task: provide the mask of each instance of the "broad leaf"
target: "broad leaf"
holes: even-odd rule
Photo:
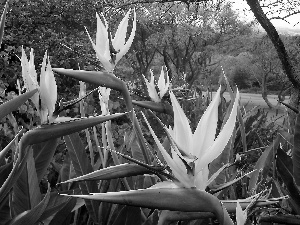
[[[43,221],[49,217],[54,215],[59,211],[69,202],[70,198],[68,198],[64,196],[59,195],[57,192],[51,192],[49,202],[46,208],[40,218],[40,221]],[[78,189],[75,189],[66,193],[74,193],[79,194],[80,192],[80,190]],[[65,193],[67,192],[62,192]]]
[[[50,196],[50,191],[51,189],[49,183],[48,185],[48,189],[47,193],[41,202],[32,209],[24,212],[13,219],[9,224],[10,225],[16,225],[33,224],[37,223],[40,219],[41,216],[45,210],[49,202]]]
[[[24,212],[25,211],[32,209],[40,202],[41,198],[41,196],[35,168],[35,165],[33,157],[33,152],[30,148],[28,159],[25,167],[13,187],[12,202],[12,206],[13,212],[15,216]]]
[[[0,225],[6,225],[11,219],[10,207],[9,200],[9,195],[7,195],[1,203],[0,206],[0,214],[1,216]]]
[[[28,153],[29,148],[28,146],[25,150],[25,156],[22,158],[19,156],[15,164],[8,177],[3,184],[0,189],[0,203],[1,203],[15,183],[19,177],[23,170],[26,165],[26,164],[28,157],[29,154]]]
[[[265,149],[265,150],[260,157],[256,163],[255,168],[254,166],[255,171],[250,175],[249,188],[249,190],[252,190],[256,188],[256,186],[258,179],[260,173],[262,173],[262,179],[266,177],[267,173],[269,170],[273,161],[274,155],[275,154],[280,142],[282,136],[278,135],[277,136],[273,142],[271,143],[269,147]]]
[[[54,139],[48,141],[32,145],[35,162],[36,172],[37,174],[38,182],[40,182],[44,175],[52,159],[58,143],[58,139]]]
[[[141,214],[141,209],[137,207],[128,206],[124,206],[119,212],[119,214],[113,224],[114,225],[140,225],[142,221]]]
[[[18,96],[15,98],[0,105],[0,119],[4,118],[7,115],[13,111],[14,111],[23,104],[37,92],[37,89],[35,89],[31,91]]]
[[[300,193],[294,182],[293,171],[293,163],[291,158],[280,148],[277,149],[277,154],[276,167],[279,174],[284,183],[285,184],[290,197],[289,201],[291,202],[292,208],[298,213],[296,214],[300,214]]]
[[[5,161],[5,157],[7,153],[15,143],[15,141],[19,136],[19,135],[23,133],[22,131],[18,132],[13,139],[14,140],[11,140],[9,144],[0,152],[0,163],[4,161]]]
[[[71,213],[76,204],[76,199],[69,199],[63,207],[56,213],[54,217],[51,221],[49,225],[59,225],[68,224],[66,220],[70,219],[68,215]]]
[[[72,134],[64,137],[65,142],[69,152],[71,160],[75,170],[76,175],[78,176],[82,176],[87,174],[93,172],[93,169],[89,161],[86,152],[85,154],[85,149],[82,143],[78,133],[74,133]],[[82,194],[86,194],[90,193],[94,191],[98,191],[97,187],[97,183],[94,181],[89,181],[87,182],[82,182],[79,184]],[[86,200],[86,205],[89,212],[92,217],[93,217],[94,221],[97,221],[97,214],[99,205],[100,204],[92,201]]]
[[[1,187],[9,175],[13,168],[13,163],[11,162],[9,163],[8,163],[0,167],[0,185]]]
[[[157,225],[158,223],[159,217],[158,213],[159,215],[158,211],[159,212],[158,210],[154,210],[154,211],[147,219],[142,225]]]
[[[159,218],[159,224],[169,224],[173,222],[174,221],[178,221],[193,220],[200,219],[213,218],[215,217],[213,213],[209,212],[185,212],[175,211],[163,210],[160,215]]]

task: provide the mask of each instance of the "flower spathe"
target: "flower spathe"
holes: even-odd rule
[[[125,41],[127,32],[128,22],[129,16],[131,12],[130,9],[120,23],[116,32],[114,38],[112,38],[110,44],[110,39],[111,35],[108,28],[108,24],[102,13],[100,14],[104,22],[102,22],[100,17],[96,12],[97,22],[97,28],[96,39],[95,44],[92,39],[87,31],[87,33],[91,42],[96,53],[97,57],[107,72],[112,72],[115,66],[120,59],[126,54],[130,47],[133,41],[135,35],[136,27],[136,14],[135,9],[133,13],[134,15],[133,25],[131,33],[127,41]]]
[[[210,163],[221,154],[230,139],[235,126],[238,104],[239,92],[237,91],[234,103],[229,117],[219,134],[217,138],[215,138],[218,118],[218,107],[220,100],[220,94],[221,88],[219,88],[214,98],[206,110],[198,124],[198,125],[193,135],[187,118],[173,93],[170,91],[170,96],[172,103],[174,114],[174,129],[168,129],[170,134],[176,145],[171,146],[171,154],[168,154],[156,136],[147,120],[146,121],[149,127],[151,133],[159,149],[168,165],[179,182],[177,185],[189,188],[195,187],[203,191],[211,181],[207,178],[209,173],[208,164]],[[193,164],[192,171],[188,171],[187,167],[187,163]]]
[[[144,80],[146,84],[149,96],[153,102],[160,102],[161,100],[168,90],[170,85],[169,77],[167,73],[166,76],[166,81],[165,79],[165,75],[163,67],[162,66],[161,72],[159,77],[157,87],[158,85],[159,93],[157,93],[154,81],[154,75],[152,70],[150,70],[150,76],[151,74],[150,81],[149,83],[147,79],[146,79],[144,75],[143,76]]]
[[[22,75],[26,89],[30,91],[37,88],[40,91],[33,96],[32,100],[36,108],[39,113],[41,119],[41,123],[47,122],[49,117],[50,122],[52,122],[52,116],[55,109],[55,105],[57,98],[57,87],[54,75],[46,51],[45,53],[42,64],[40,78],[40,87],[37,81],[37,75],[34,64],[34,58],[33,49],[31,49],[29,62],[23,48],[22,49],[21,65],[22,67]],[[39,99],[41,99],[41,106],[39,103]]]

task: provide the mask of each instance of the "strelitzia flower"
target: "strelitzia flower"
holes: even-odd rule
[[[96,42],[94,43],[91,38],[87,30],[87,33],[95,51],[98,58],[107,72],[112,72],[115,66],[122,57],[126,54],[130,47],[133,41],[135,35],[136,27],[136,14],[134,9],[134,17],[132,30],[130,35],[127,41],[125,41],[126,37],[127,29],[128,25],[128,21],[131,10],[129,10],[119,25],[114,38],[111,39],[111,36],[106,19],[104,18],[103,14],[100,14],[104,22],[104,25],[101,20],[98,14],[96,14],[97,20],[97,25]]]
[[[50,122],[54,121],[53,114],[55,109],[55,105],[57,98],[57,87],[54,75],[46,51],[43,59],[40,77],[40,87],[37,81],[37,75],[34,64],[34,58],[33,49],[31,49],[29,62],[24,50],[22,47],[21,67],[22,65],[22,75],[26,89],[30,91],[37,88],[40,91],[31,98],[36,108],[39,113],[41,119],[41,123],[47,122],[49,117]],[[41,106],[39,103],[39,98],[41,101]]]
[[[156,88],[154,81],[154,75],[152,70],[150,70],[151,77],[149,83],[147,79],[146,79],[144,75],[143,76],[144,79],[146,84],[149,96],[154,102],[160,102],[161,100],[168,90],[170,85],[169,78],[168,74],[166,74],[166,81],[165,79],[165,75],[163,67],[162,68],[161,73],[159,78],[158,80],[158,84],[157,84],[159,91],[159,93],[157,93]]]
[[[144,117],[149,127],[151,133],[159,149],[168,165],[179,182],[175,184],[182,187],[191,188],[197,187],[196,188],[204,191],[215,176],[213,174],[210,180],[208,178],[209,171],[208,166],[212,161],[220,155],[229,141],[235,126],[239,96],[239,92],[237,90],[235,101],[230,116],[217,137],[215,139],[218,119],[218,107],[220,100],[220,96],[221,86],[215,96],[203,115],[193,135],[191,130],[188,119],[184,113],[173,93],[170,91],[170,96],[172,103],[174,114],[174,128],[167,129],[175,145],[171,144],[171,154],[168,154],[158,139],[145,117]],[[170,186],[170,183],[166,185]]]

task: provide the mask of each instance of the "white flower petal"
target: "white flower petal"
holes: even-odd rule
[[[240,201],[237,201],[236,212],[236,219],[237,225],[244,225],[247,219],[247,212],[242,210],[241,206],[239,202]]]
[[[22,49],[21,63],[22,69],[22,75],[25,87],[26,87],[27,91],[30,91],[35,89],[39,89],[39,86],[37,82],[37,78],[35,69],[34,64],[34,60],[33,49],[31,49],[30,58],[29,62],[27,58],[27,57],[23,48]],[[35,106],[38,111],[39,109],[39,94],[37,91],[31,98],[31,99]]]
[[[160,76],[158,80],[158,85],[157,85],[159,89],[159,93],[161,100],[167,91],[169,86],[169,78],[167,74],[167,83],[165,80],[165,74],[163,68],[164,67],[162,67]]]
[[[47,52],[46,52],[43,60],[40,79],[40,92],[42,109],[41,110],[41,114],[42,123],[47,121],[47,113],[49,116],[50,119],[55,109],[55,105],[57,98],[57,87],[54,75],[48,58],[48,64],[46,66],[47,58]]]
[[[115,66],[110,63],[110,54],[109,57],[105,57],[104,54],[104,52],[99,51],[97,48],[97,47],[92,40],[92,39],[89,34],[86,28],[85,28],[91,43],[92,43],[92,45],[96,53],[96,55],[99,60],[105,69],[105,70],[109,72],[112,71],[113,71],[114,67]]]
[[[108,33],[107,28],[108,30],[107,24],[107,20],[106,22],[105,18],[102,13],[101,15],[102,17],[105,22],[105,26],[102,22],[101,19],[97,13],[96,14],[97,19],[97,23],[96,42],[96,47],[99,53],[101,53],[106,59],[110,60],[110,55],[109,44]]]
[[[199,122],[194,134],[193,135],[193,141],[192,154],[199,158],[204,154],[213,143],[215,139],[216,132],[218,119],[218,108],[220,100],[220,94],[221,88],[220,86],[214,98],[202,116]]]
[[[183,172],[182,165],[176,163],[167,152],[164,148],[163,146],[158,139],[156,135],[152,129],[146,118],[144,114],[142,113],[143,116],[154,139],[156,143],[164,158],[168,165],[171,169],[174,174],[174,175],[180,182],[183,186],[188,187],[192,187],[193,185],[187,174],[186,169]],[[173,149],[172,155],[176,154]]]
[[[160,102],[160,99],[158,95],[155,87],[153,73],[151,73],[151,80],[150,83],[148,81],[143,74],[143,77],[147,87],[149,97],[155,102]],[[149,71],[151,72],[151,70]]]
[[[116,59],[115,64],[117,64],[117,63],[127,52],[132,44],[135,34],[136,30],[136,13],[134,9],[134,18],[132,30],[130,36],[127,41],[125,45],[121,48],[119,53],[117,54],[116,55]]]
[[[237,114],[238,105],[239,97],[239,93],[237,89],[237,91],[235,101],[229,118],[221,131],[211,147],[206,151],[196,163],[196,172],[200,171],[203,168],[211,162],[221,154],[228,142],[231,137],[232,134],[235,127],[235,125]]]
[[[119,51],[125,44],[125,40],[127,32],[128,23],[128,19],[131,11],[130,9],[126,14],[125,16],[120,23],[117,30],[115,35],[113,39],[112,38],[112,43],[116,51]]]
[[[189,122],[185,114],[179,104],[175,96],[171,90],[170,92],[170,96],[173,108],[174,114],[174,123],[173,134],[173,138],[178,146],[186,152],[191,153],[192,136],[192,132],[190,127]]]

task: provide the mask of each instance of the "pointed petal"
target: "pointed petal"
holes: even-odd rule
[[[23,48],[22,49],[21,65],[22,67],[22,75],[25,87],[26,87],[27,91],[31,91],[35,89],[39,89],[39,85],[38,85],[36,76],[36,72],[34,68],[34,61],[33,50],[31,50],[30,59],[28,62],[27,57]],[[39,109],[39,94],[37,91],[31,98],[31,99],[35,106],[38,111]],[[29,65],[33,63],[33,67]]]
[[[117,30],[115,35],[112,41],[112,43],[116,51],[119,51],[125,44],[126,32],[127,34],[128,21],[131,10],[129,10],[126,14],[125,16],[120,23]]]
[[[47,106],[49,114],[49,117],[52,117],[52,115],[55,109],[55,104],[57,100],[57,87],[56,82],[53,71],[52,70],[51,65],[48,58],[48,62],[45,75],[47,87],[48,96],[47,101]]]
[[[48,64],[47,62],[47,52],[45,52],[45,54],[42,65],[40,81],[41,89],[40,87],[41,102],[42,106],[41,115],[42,122],[46,122],[47,120],[47,113],[49,116],[50,119],[55,109],[55,104],[57,100],[57,87],[54,75],[48,58]]]
[[[164,148],[163,146],[158,139],[156,135],[152,129],[146,118],[144,114],[142,113],[143,116],[154,139],[156,144],[157,144],[158,148],[161,152],[164,158],[168,165],[171,169],[174,175],[180,182],[182,184],[186,187],[189,188],[194,186],[190,179],[188,178],[186,169],[182,162],[177,164],[171,157]],[[176,154],[173,149],[172,156],[176,155]]]
[[[200,171],[203,168],[207,165],[217,157],[219,156],[224,149],[228,142],[232,134],[233,130],[235,127],[235,125],[237,113],[239,98],[239,93],[237,89],[237,91],[235,101],[229,118],[218,136],[211,147],[206,151],[205,151],[203,155],[197,163],[196,166],[196,172]]]
[[[151,74],[151,79],[150,84],[148,81],[143,74],[143,77],[147,87],[149,97],[155,102],[160,102],[160,99],[155,88],[153,74]],[[153,81],[152,79],[153,77]],[[154,82],[151,82],[152,81]]]
[[[104,52],[102,52],[99,50],[97,48],[89,34],[86,28],[85,28],[91,43],[92,43],[92,45],[96,53],[96,55],[99,60],[105,69],[105,70],[109,72],[113,70],[114,66],[111,64],[109,60],[110,60],[110,55],[109,57],[105,57]]]
[[[34,58],[33,50],[32,48],[30,54],[29,69],[29,74],[32,80],[37,87],[38,87],[37,76],[36,69],[35,71]]]
[[[245,213],[242,209],[240,204],[238,200],[237,202],[236,211],[236,219],[237,225],[244,225],[246,221],[247,217],[247,213]]]
[[[97,13],[96,14],[97,19],[97,23],[96,42],[96,47],[99,53],[101,53],[106,58],[110,60],[110,55],[109,44],[108,33],[107,28],[108,30],[107,23],[102,13],[101,16],[103,19],[105,23],[105,26],[102,22],[101,19]]]
[[[189,122],[186,116],[178,102],[174,94],[170,90],[170,96],[173,108],[174,114],[174,128],[172,133],[171,131],[171,135],[173,132],[173,138],[178,146],[187,153],[191,153],[192,136],[192,132],[190,127]]]
[[[164,70],[163,71],[163,67],[162,67],[160,76],[158,80],[158,85],[160,98],[162,99],[163,95],[164,96],[168,89],[168,85],[167,87],[168,81],[167,84],[166,85]],[[168,77],[168,75],[166,76]],[[168,80],[168,78],[166,79]]]
[[[135,35],[136,29],[136,13],[134,9],[134,18],[132,30],[130,36],[127,41],[125,45],[120,49],[120,52],[116,55],[116,59],[115,63],[116,65],[118,61],[126,54],[130,47],[133,41]]]
[[[199,122],[194,134],[193,135],[193,143],[192,154],[199,158],[204,154],[204,152],[208,150],[211,145],[212,145],[215,139],[216,132],[218,119],[218,107],[220,100],[220,94],[221,88],[220,86],[214,98],[202,116]]]

